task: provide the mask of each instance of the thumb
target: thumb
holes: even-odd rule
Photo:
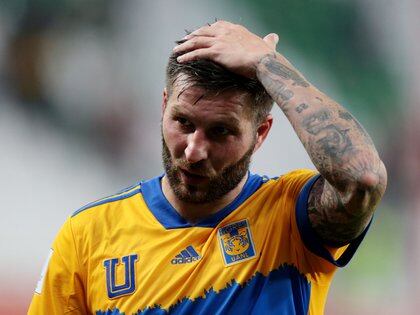
[[[276,46],[279,40],[279,36],[275,33],[271,33],[267,35],[262,39],[271,47],[271,48],[276,49]]]

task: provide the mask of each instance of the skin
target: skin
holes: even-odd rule
[[[276,51],[278,36],[272,33],[262,38],[252,33],[242,26],[223,21],[219,21],[213,24],[205,26],[186,36],[183,43],[175,47],[174,51],[183,54],[178,58],[178,62],[186,62],[200,58],[209,59],[222,65],[232,71],[244,76],[258,78],[288,119],[321,176],[312,188],[308,203],[308,213],[311,224],[318,235],[326,244],[337,247],[347,243],[354,239],[365,229],[386,189],[387,179],[386,169],[378,154],[370,137],[357,120],[344,108],[319,90],[304,78],[285,57]]]
[[[238,92],[224,92],[216,96],[211,95],[202,97],[206,91],[192,86],[187,88],[182,84],[175,84],[170,95],[164,90],[162,112],[162,133],[164,145],[164,161],[166,173],[162,180],[162,189],[165,196],[183,218],[191,223],[195,223],[221,209],[233,201],[240,192],[246,181],[250,157],[261,145],[267,135],[272,123],[271,115],[255,129],[252,119],[247,111],[249,101],[248,96]],[[237,185],[229,188],[223,180],[226,176],[226,172],[229,168],[234,170],[227,173],[234,177],[239,176]],[[214,193],[214,186],[226,186],[227,190],[216,198],[206,198],[207,192]],[[178,82],[183,80],[179,77]]]

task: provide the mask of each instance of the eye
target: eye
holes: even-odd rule
[[[191,122],[187,119],[183,117],[175,117],[175,121],[177,121],[180,126],[185,129],[189,129],[193,128],[193,126]]]
[[[223,126],[217,126],[212,129],[212,134],[217,137],[227,136],[227,135],[231,134],[231,131],[227,128]]]
[[[186,118],[181,117],[177,117],[176,120],[176,122],[177,120],[179,124],[184,125],[188,125],[190,124]]]

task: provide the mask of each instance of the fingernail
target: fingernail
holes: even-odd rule
[[[183,61],[183,57],[182,56],[178,56],[180,57],[177,57],[177,62],[182,62]]]

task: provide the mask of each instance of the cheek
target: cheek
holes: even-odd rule
[[[238,141],[223,145],[216,147],[218,148],[213,148],[212,161],[215,167],[215,168],[219,169],[224,168],[233,164],[237,162],[242,156],[246,151],[245,146],[246,145]]]
[[[186,139],[184,134],[178,132],[176,128],[169,123],[167,123],[163,122],[162,131],[163,137],[166,144],[171,154],[174,158],[179,158],[181,157],[186,146]]]
[[[237,139],[229,145],[223,147],[223,151],[225,156],[225,159],[231,163],[228,164],[233,164],[235,163],[245,155],[250,149],[250,148],[255,146],[256,139],[254,134],[251,131],[249,134],[245,134],[240,138]],[[252,127],[253,126],[250,126],[250,131]]]

